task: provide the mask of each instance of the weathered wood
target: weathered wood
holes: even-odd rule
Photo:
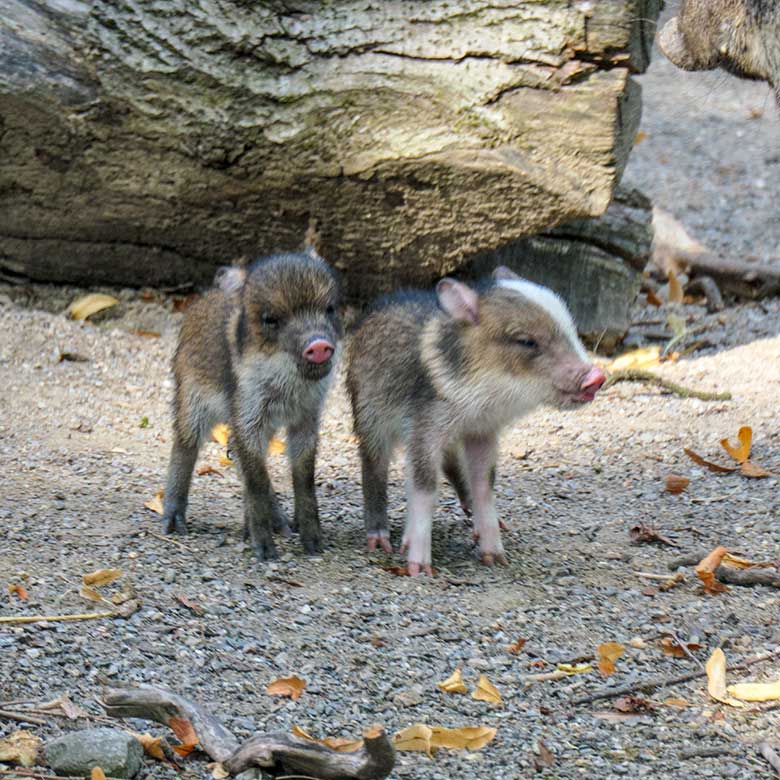
[[[220,762],[230,774],[235,775],[257,766],[272,775],[304,776],[319,780],[382,780],[391,773],[395,763],[395,750],[382,726],[371,726],[364,731],[362,744],[355,750],[339,751],[305,738],[283,733],[257,734],[241,744],[215,717],[200,705],[163,688],[147,685],[139,685],[131,687],[107,689],[101,702],[108,716],[118,718],[138,718],[155,721],[175,729],[190,724],[201,749],[216,761]]]
[[[609,2],[448,0],[303,0],[248,3],[242,0],[0,0],[0,270],[40,279],[94,283],[173,283],[210,280],[215,266],[239,255],[254,255],[299,245],[311,217],[319,223],[323,252],[343,270],[349,295],[360,299],[402,284],[427,284],[480,251],[573,219],[600,215],[606,209],[629,152],[640,114],[640,91],[629,75],[645,68],[660,0],[613,0]]]

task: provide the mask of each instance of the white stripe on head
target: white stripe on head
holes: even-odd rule
[[[504,279],[497,282],[498,286],[511,290],[520,294],[532,303],[537,305],[545,311],[559,327],[566,336],[577,355],[583,360],[587,360],[587,356],[578,336],[571,314],[564,301],[551,289],[523,279]]]

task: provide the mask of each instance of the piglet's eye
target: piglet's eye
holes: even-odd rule
[[[278,326],[279,322],[278,318],[268,314],[263,314],[261,320],[263,325],[272,328]]]
[[[529,337],[522,336],[524,337],[519,337],[515,340],[518,345],[525,349],[532,350],[537,350],[539,346],[537,341]]]
[[[335,306],[331,305],[328,305],[325,310],[327,315],[331,315],[335,314]]]

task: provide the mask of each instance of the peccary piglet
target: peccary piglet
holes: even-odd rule
[[[543,403],[564,408],[592,400],[606,377],[589,362],[564,302],[549,289],[522,279],[501,266],[479,291],[448,277],[438,282],[435,294],[404,294],[384,300],[357,328],[347,349],[347,380],[361,456],[365,522],[369,550],[379,547],[391,553],[387,516],[388,467],[395,445],[405,439],[407,458],[407,520],[401,551],[407,550],[409,574],[431,573],[431,531],[439,478],[442,473],[456,490],[463,507],[471,513],[483,564],[508,563],[501,539],[493,488],[500,430]]]
[[[298,527],[305,552],[321,552],[322,543],[314,481],[315,460],[321,408],[329,386],[342,328],[338,313],[339,291],[335,276],[325,262],[312,252],[279,254],[264,258],[245,268],[228,267],[217,272],[216,287],[187,309],[173,363],[175,380],[174,409],[174,437],[164,501],[163,531],[186,533],[185,513],[193,469],[200,447],[216,423],[230,423],[231,446],[238,458],[244,485],[244,530],[260,560],[277,557],[271,529],[287,533],[290,528],[272,487],[264,460],[270,439],[281,428],[285,428],[294,492],[294,528]]]

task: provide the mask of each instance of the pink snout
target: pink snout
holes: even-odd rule
[[[315,339],[307,345],[303,353],[305,360],[313,364],[321,364],[327,362],[332,356],[334,352],[334,346],[328,341],[324,339]]]
[[[605,374],[598,368],[594,366],[589,371],[583,380],[580,390],[576,396],[577,400],[588,402],[594,400],[596,393],[604,383],[606,379]]]

